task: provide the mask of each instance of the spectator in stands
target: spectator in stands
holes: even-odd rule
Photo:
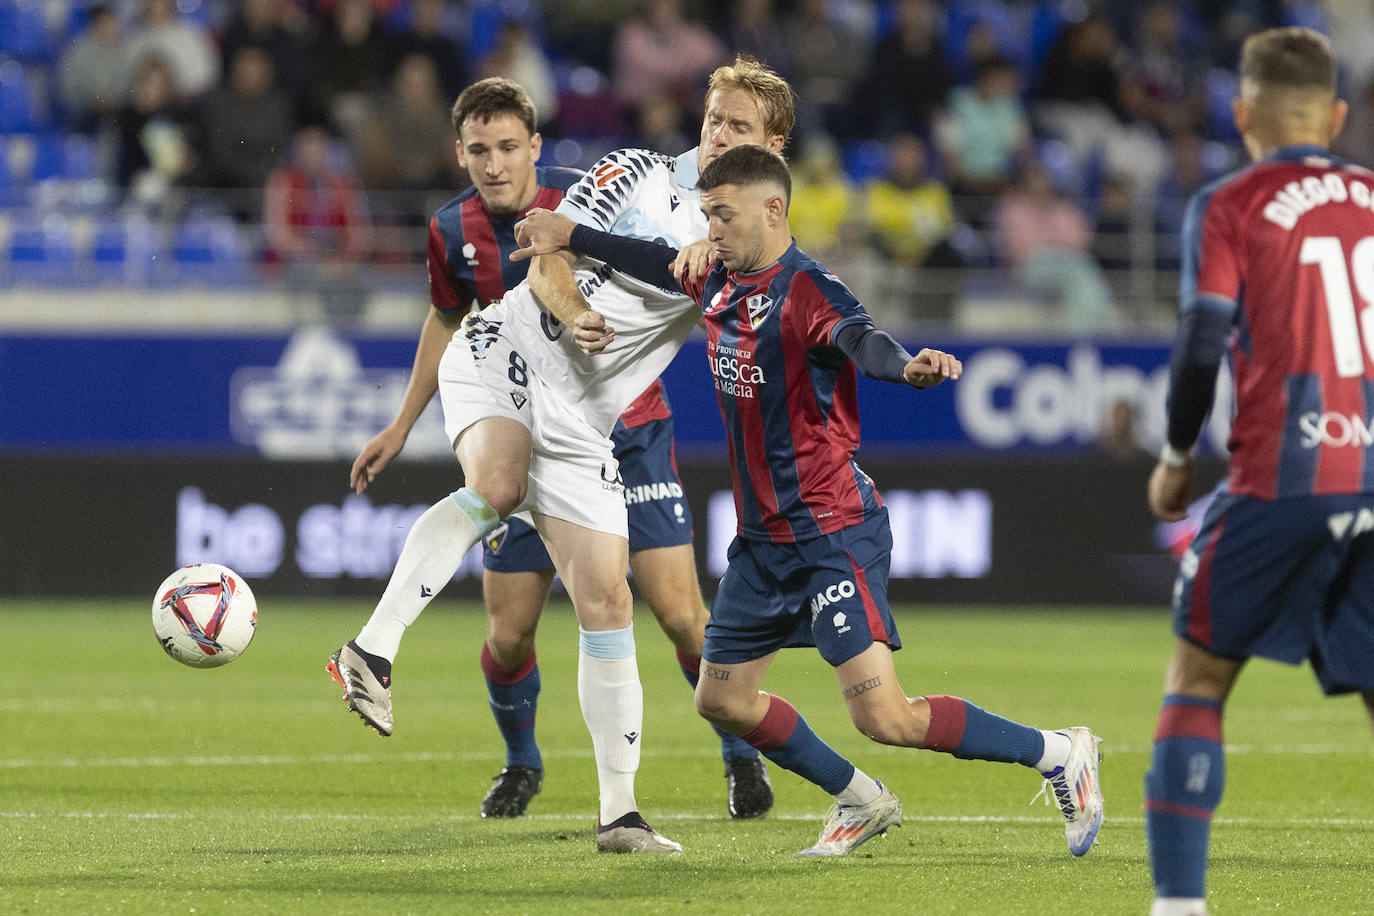
[[[117,157],[116,180],[119,186],[130,191],[132,199],[150,207],[164,201],[168,189],[189,172],[193,164],[192,151],[187,139],[194,129],[194,114],[181,102],[171,65],[159,56],[145,57],[136,71],[132,93],[127,103],[116,113]]]
[[[512,17],[505,20],[499,33],[495,49],[480,60],[477,69],[479,78],[504,77],[522,86],[535,104],[541,129],[554,120],[559,110],[559,100],[552,65],[544,51],[534,39],[523,21]],[[452,140],[450,127],[450,154]]]
[[[671,155],[677,155],[677,151],[690,148],[696,141],[683,128],[683,124],[690,117],[675,97],[663,94],[655,94],[643,98],[638,104],[635,121],[635,135],[629,146],[652,150]]]
[[[726,62],[726,51],[716,36],[705,27],[684,16],[681,0],[644,0],[640,7],[640,14],[621,25],[616,33],[612,53],[611,77],[615,94],[622,104],[633,110],[645,96],[658,94],[672,97],[694,114],[699,110],[705,76],[718,65]]]
[[[87,27],[62,57],[60,68],[61,95],[70,128],[79,132],[90,133],[109,123],[124,101],[123,87],[130,83],[131,50],[122,33],[118,17],[109,5],[97,4],[91,8]]]
[[[955,225],[952,198],[947,186],[928,172],[925,143],[914,135],[901,133],[888,142],[889,165],[886,177],[869,182],[864,191],[864,207],[870,238],[887,257],[905,267],[922,269],[922,281],[914,286],[910,306],[914,315],[924,320],[947,320],[951,315],[958,288],[957,270],[963,266],[963,258],[951,242]]]
[[[1143,89],[1138,82],[1127,78],[1121,68],[1122,49],[1108,21],[1100,15],[1093,15],[1066,27],[1048,53],[1037,91],[1032,115],[1041,131],[1063,140],[1073,153],[1080,169],[1086,169],[1093,158],[1101,158],[1108,173],[1128,174],[1137,188],[1153,186],[1165,169],[1163,144],[1151,125],[1141,119],[1145,112]]]
[[[937,113],[942,110],[953,83],[952,73],[941,46],[938,25],[939,11],[930,0],[900,0],[896,7],[896,22],[892,31],[879,42],[872,56],[872,67],[868,76],[869,92],[875,111],[882,112],[888,122],[875,125],[879,132],[901,131],[927,136]]]
[[[212,89],[219,81],[220,65],[217,47],[207,30],[180,16],[175,0],[143,0],[139,23],[130,40],[130,57],[136,70],[146,60],[153,57],[161,58],[170,68],[177,94],[184,99],[193,99]]]
[[[280,268],[293,299],[318,296],[326,316],[342,320],[357,320],[367,303],[367,288],[361,268],[369,246],[368,215],[365,200],[355,177],[341,162],[329,131],[322,123],[307,123],[296,132],[292,161],[272,172],[265,187],[263,205],[268,265]]]
[[[885,176],[868,183],[864,191],[865,213],[872,238],[894,261],[909,266],[950,266],[958,261],[949,243],[954,224],[952,198],[948,188],[928,172],[926,149],[921,139],[911,134],[900,134],[888,143],[889,165]]]
[[[451,188],[458,179],[448,101],[444,98],[432,58],[419,54],[412,54],[401,61],[396,69],[390,90],[374,99],[372,113],[366,120],[354,146],[364,183],[369,189],[412,192]],[[395,211],[409,223],[422,224],[428,208],[426,199],[409,197]]]
[[[737,0],[729,4],[728,19],[725,31],[728,49],[751,56],[767,65],[784,78],[791,79],[790,55],[785,34],[779,25],[774,0]]]
[[[252,45],[240,45],[233,54],[228,84],[211,93],[202,108],[198,136],[200,159],[197,177],[205,186],[222,189],[232,212],[243,220],[257,218],[260,191],[272,170],[285,159],[295,130],[295,107],[287,95],[276,87],[273,58],[269,49]]]
[[[388,42],[369,0],[339,0],[332,15],[321,25],[309,50],[311,79],[307,91],[310,108],[328,112],[333,122],[352,134],[359,130],[369,111],[370,94],[384,89],[389,52]]]
[[[1030,124],[1020,97],[1019,73],[1007,58],[993,57],[979,62],[972,85],[957,87],[950,92],[947,113],[939,120],[936,133],[945,170],[956,194],[987,198],[1000,194],[1009,187],[1019,167],[1032,153]]]
[[[1108,406],[1098,437],[1095,451],[1101,456],[1113,461],[1125,463],[1137,462],[1145,465],[1154,461],[1156,452],[1147,450],[1140,437],[1139,410],[1136,400],[1123,396],[1112,399]]]
[[[1196,132],[1181,132],[1172,139],[1170,156],[1171,168],[1153,193],[1156,266],[1159,270],[1176,271],[1181,268],[1181,236],[1187,202],[1211,177],[1204,164],[1204,140]],[[1172,285],[1172,294],[1176,299],[1177,289],[1176,278],[1169,278],[1166,282]]]
[[[1183,13],[1172,2],[1154,2],[1140,11],[1136,24],[1136,47],[1128,54],[1130,82],[1139,86],[1141,93],[1141,114],[1167,137],[1183,130],[1190,130],[1202,125],[1206,114],[1205,71],[1201,48],[1192,46],[1186,39],[1182,19]]]
[[[1134,224],[1134,193],[1129,177],[1120,175],[1109,175],[1103,181],[1097,197],[1097,211],[1094,226],[1092,250],[1100,266],[1109,272],[1129,270],[1133,262],[1131,253]]]
[[[1017,185],[1002,198],[994,220],[1003,252],[1023,290],[1034,297],[1047,299],[1061,310],[1064,326],[1075,332],[1115,328],[1120,324],[1106,280],[1091,253],[1092,227],[1087,215],[1073,202],[1058,192],[1045,169],[1034,161],[1026,167]]]
[[[866,105],[861,112],[852,104],[855,93],[867,73],[867,63],[871,50],[866,38],[843,22],[831,18],[826,0],[802,0],[786,18],[783,26],[793,73],[792,84],[798,98],[797,117],[799,136],[804,138],[820,132],[845,139],[862,135],[871,125],[862,122],[872,116],[872,111]]]
[[[410,16],[408,28],[392,38],[392,48],[396,65],[412,54],[424,55],[432,61],[438,75],[444,100],[452,102],[467,83],[466,69],[458,43],[443,31],[446,0],[413,0],[410,6]]]
[[[1368,81],[1354,86],[1347,97],[1349,112],[1343,129],[1332,142],[1331,149],[1339,155],[1362,164],[1368,164],[1374,161],[1374,75]],[[1374,9],[1371,9],[1371,25],[1374,25]]]
[[[835,142],[827,137],[817,136],[809,139],[801,153],[792,164],[792,195],[789,211],[789,219],[798,247],[814,257],[828,264],[836,248],[856,234],[852,227],[862,222],[859,208],[861,201],[843,171]]]
[[[276,85],[294,101],[302,99],[306,87],[309,63],[304,36],[309,29],[309,21],[293,3],[284,3],[279,0],[244,0],[234,5],[234,12],[221,37],[221,55],[226,64],[225,80],[230,78],[230,71],[238,50],[246,45],[265,49],[272,58]]]

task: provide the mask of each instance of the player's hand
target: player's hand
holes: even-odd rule
[[[670,270],[674,276],[685,279],[694,283],[700,280],[717,257],[717,245],[707,239],[699,239],[682,248],[670,266]]]
[[[571,219],[544,208],[533,208],[514,227],[515,238],[519,247],[508,256],[511,261],[521,261],[543,254],[553,254],[568,248],[574,223]]]
[[[907,384],[919,388],[930,388],[946,379],[956,380],[962,372],[962,363],[950,353],[929,348],[923,348],[904,366],[903,377]]]
[[[408,433],[393,426],[388,426],[365,444],[352,465],[350,476],[350,487],[357,493],[361,494],[387,464],[400,453],[405,443]]]
[[[1190,456],[1184,465],[1171,465],[1162,460],[1156,463],[1148,481],[1147,496],[1149,507],[1155,516],[1164,521],[1179,521],[1186,517],[1196,466],[1194,459]]]
[[[614,340],[614,329],[605,323],[604,316],[594,310],[588,309],[578,314],[573,325],[575,339],[578,345],[586,354],[593,355],[601,352]]]

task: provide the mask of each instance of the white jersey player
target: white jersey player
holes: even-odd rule
[[[572,599],[580,625],[578,690],[583,715],[592,737],[599,779],[598,850],[614,852],[680,852],[680,846],[651,830],[637,810],[632,786],[640,755],[643,713],[631,620],[625,507],[609,437],[617,416],[661,373],[697,320],[691,300],[619,275],[592,261],[581,262],[576,275],[561,255],[535,257],[526,280],[496,304],[480,311],[448,344],[438,371],[446,428],[464,473],[465,486],[429,509],[411,528],[386,591],[363,632],[334,656],[350,706],[382,734],[391,734],[390,669],[404,631],[455,572],[465,552],[518,509],[529,510]],[[793,123],[792,93],[785,81],[755,62],[741,60],[712,74],[699,149],[676,160],[643,151],[626,151],[606,158],[568,194],[587,188],[579,210],[616,231],[654,232],[646,238],[682,245],[703,234],[692,183],[705,163],[740,143],[760,143],[780,152]],[[605,314],[620,322],[610,354],[593,360],[578,350],[568,327]]]

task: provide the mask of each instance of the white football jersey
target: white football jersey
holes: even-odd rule
[[[578,348],[571,333],[541,307],[524,282],[504,299],[502,332],[538,374],[586,416],[591,425],[609,435],[622,411],[662,373],[698,321],[699,308],[679,290],[664,290],[622,274],[593,259],[581,256],[574,264],[574,274],[584,298],[615,332],[615,340],[601,353],[590,357]],[[621,236],[658,242],[679,248],[706,235],[707,223],[698,206],[696,149],[675,158],[645,150],[620,150],[604,156],[565,196],[557,211],[580,223]]]

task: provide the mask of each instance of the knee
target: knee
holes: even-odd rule
[[[695,655],[700,655],[704,637],[706,614],[699,601],[679,601],[668,604],[651,604],[651,608],[662,630],[677,649]]]
[[[631,625],[633,602],[627,583],[622,577],[605,582],[579,583],[571,598],[580,624],[587,629],[616,629]]]
[[[698,689],[695,696],[695,706],[698,714],[713,725],[733,734],[737,735],[749,730],[752,724],[746,721],[747,708],[730,695],[719,691],[705,691]]]
[[[855,707],[850,710],[851,720],[857,730],[871,740],[884,745],[915,748],[923,746],[929,724],[929,707],[922,698],[907,699],[901,706],[891,708],[866,706]]]
[[[493,658],[503,668],[513,668],[523,664],[534,650],[536,629],[534,625],[525,626],[502,617],[497,609],[490,610],[487,644]]]
[[[528,482],[527,477],[502,472],[474,474],[465,484],[489,503],[500,517],[504,518],[513,513],[526,497]]]

